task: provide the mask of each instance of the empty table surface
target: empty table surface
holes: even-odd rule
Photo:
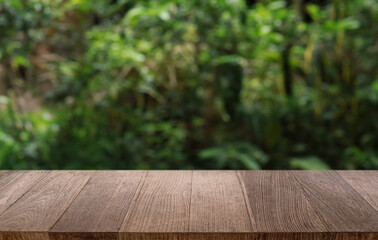
[[[62,240],[98,239],[107,240],[159,240],[168,239],[183,240],[202,239],[239,240],[319,239],[336,240],[359,239],[378,240],[378,171],[0,171],[0,240],[43,240],[47,239]]]

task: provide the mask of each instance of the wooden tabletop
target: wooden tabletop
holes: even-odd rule
[[[0,171],[0,240],[43,240],[47,239],[62,240],[85,239],[118,240],[197,240],[201,239],[238,240],[319,239],[336,240],[359,239],[378,240],[378,171]]]

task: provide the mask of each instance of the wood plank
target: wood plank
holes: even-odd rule
[[[0,215],[8,208],[13,204],[24,194],[28,191],[44,177],[50,172],[47,171],[4,171],[0,173]]]
[[[192,171],[149,171],[142,183],[135,196],[120,230],[120,239],[128,239],[124,233],[127,232],[184,232],[188,230],[189,226],[189,214],[190,198]]]
[[[328,231],[333,232],[378,232],[378,215],[376,211],[339,175],[333,171],[292,171],[291,173],[301,185],[306,197],[326,227]]]
[[[56,224],[50,231],[50,239],[79,239],[78,235],[82,238],[84,234],[67,236],[66,234],[58,234],[63,232],[75,233],[79,232],[86,233],[100,232],[109,233],[118,233],[139,184],[144,174],[144,171],[97,171],[91,178],[75,200]],[[92,234],[88,234],[87,238],[91,235],[91,239],[117,239],[117,234],[101,235],[97,235],[97,238]]]
[[[190,232],[247,232],[253,230],[239,179],[236,171],[195,171],[193,174],[193,182],[191,202],[190,221]]]
[[[378,235],[377,233],[309,233],[282,233],[276,232],[278,233],[125,233],[126,238],[123,239],[127,240],[185,240],[373,240],[377,239]]]
[[[272,232],[323,232],[327,230],[318,217],[303,193],[301,187],[289,173],[288,171],[240,171],[239,173],[245,188],[246,194],[248,198],[248,202],[255,222],[255,230],[258,232],[263,232],[267,233]]]
[[[49,237],[50,237],[49,240],[55,239],[53,240],[111,240],[118,239],[118,233],[110,232],[109,233],[105,232],[85,232],[81,233],[77,232],[71,233],[70,232],[64,233],[53,233],[52,232],[48,233]]]
[[[375,233],[252,233],[196,233],[124,233],[126,237],[123,239],[132,240],[209,240],[376,240],[378,235]],[[109,234],[113,235],[116,233],[62,233],[57,240],[90,240],[94,239],[101,240],[108,240]],[[0,240],[47,240],[46,233],[19,233],[15,234],[3,233],[4,239],[0,234]]]
[[[338,174],[346,181],[378,212],[378,171],[364,171],[337,171]]]
[[[0,232],[0,240],[49,240],[47,232],[6,232],[4,233]]]
[[[14,204],[3,213],[0,216],[0,232],[12,232],[16,234],[21,231],[24,232],[46,232],[54,225],[81,190],[93,173],[90,171],[52,171]]]
[[[79,171],[0,171],[0,206],[8,205],[0,216],[0,240],[119,240],[270,240],[378,240],[378,212],[375,208],[377,201],[377,171],[188,171],[99,171],[95,172]]]
[[[247,233],[205,233],[207,234],[199,233],[125,233],[126,239],[129,240],[170,240],[168,239],[177,240],[373,240],[377,239],[377,234],[373,233],[264,233],[257,233],[253,234]],[[70,233],[64,234],[62,233],[57,240],[89,240],[93,239],[108,240],[109,233]],[[4,238],[2,238],[0,234],[0,240],[43,240],[48,238],[46,237],[47,233],[26,233],[12,234],[4,233]]]

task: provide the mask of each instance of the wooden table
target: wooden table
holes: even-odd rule
[[[0,240],[36,240],[43,239],[66,240],[79,239],[160,240],[168,239],[183,240],[216,239],[223,240],[236,240],[321,239],[334,240],[359,239],[378,240],[378,171],[0,171]]]

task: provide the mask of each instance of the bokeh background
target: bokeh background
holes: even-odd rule
[[[376,0],[288,0],[284,1],[268,0],[95,0],[0,0],[0,169],[378,169],[378,5]]]

